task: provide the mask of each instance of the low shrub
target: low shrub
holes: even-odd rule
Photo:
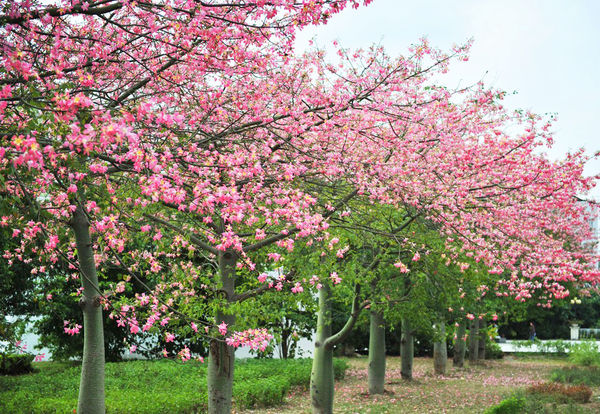
[[[545,354],[554,353],[560,355],[566,355],[570,350],[574,346],[567,341],[561,340],[547,340],[538,344],[538,348],[541,352]]]
[[[234,399],[237,407],[241,408],[268,407],[280,404],[288,393],[290,385],[285,376],[276,376],[272,377],[264,378],[234,384]]]
[[[558,402],[563,403],[567,403],[571,401],[582,403],[586,403],[589,402],[592,395],[592,391],[587,385],[565,385],[551,382],[549,383],[542,383],[531,386],[527,388],[527,392],[531,394],[539,394],[552,396]]]
[[[575,401],[562,395],[538,393],[531,393],[520,390],[515,392],[508,398],[502,401],[498,404],[487,409],[484,414],[581,414],[591,414],[597,412],[592,408],[588,408],[582,405],[578,405]]]
[[[569,361],[577,365],[586,366],[600,366],[600,354],[596,345],[595,342],[589,341],[582,341],[584,342],[575,345],[571,348],[571,352],[569,355]]]
[[[34,356],[30,354],[0,354],[0,375],[19,375],[27,373],[33,372],[32,362],[34,358]]]
[[[495,342],[491,341],[486,341],[485,348],[485,358],[488,359],[499,359],[503,358],[504,354],[501,349],[499,345]]]
[[[520,414],[524,412],[526,405],[526,401],[524,397],[518,396],[512,396],[502,401],[498,404],[489,408],[485,412],[485,414]]]
[[[349,365],[346,359],[334,359],[334,376],[335,380],[340,380],[345,378],[346,370],[348,369]]]
[[[559,368],[553,370],[550,377],[552,381],[556,382],[579,385],[596,386],[600,386],[600,368],[595,366],[587,367],[580,367],[574,366],[572,367]]]

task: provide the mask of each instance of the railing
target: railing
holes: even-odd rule
[[[579,331],[579,338],[582,339],[600,339],[600,329],[594,328],[580,328]]]

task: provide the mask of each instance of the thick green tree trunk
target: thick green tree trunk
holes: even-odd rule
[[[208,400],[208,412],[211,414],[231,414],[234,370],[235,352],[234,348],[229,346],[222,340],[215,339],[210,340],[207,376]],[[235,277],[236,255],[232,252],[227,251],[219,253],[219,273],[221,284],[221,289],[225,294],[228,301],[231,301],[235,292]],[[217,325],[225,322],[229,328],[235,323],[235,316],[221,311],[218,311],[215,317],[215,321]]]
[[[82,360],[82,365],[77,412],[81,414],[105,414],[105,408],[104,369],[105,359],[102,310],[100,303],[98,280],[89,228],[89,222],[82,208],[78,206],[75,211],[71,220],[70,225],[75,235],[77,254],[80,270],[83,293],[80,303],[83,313],[84,344]]]
[[[446,375],[447,359],[447,345],[446,338],[445,321],[442,320],[436,324],[436,339],[434,343],[433,355],[434,365],[434,373],[438,375]]]
[[[311,375],[310,391],[312,404],[312,410],[314,414],[331,414],[333,410],[334,384],[333,355],[333,347],[327,346],[326,341],[331,337],[332,331],[332,299],[331,289],[325,282],[319,291],[319,304],[316,337]]]
[[[486,356],[485,350],[487,331],[487,324],[485,320],[481,319],[479,323],[479,342],[478,346],[479,348],[478,355],[478,359],[481,360],[485,360]]]
[[[412,328],[410,323],[407,318],[402,318],[401,325],[401,339],[400,343],[401,363],[401,377],[406,380],[412,380],[413,363],[414,355],[414,340]]]
[[[382,312],[375,311],[371,311],[370,316],[369,358],[368,377],[369,394],[382,394],[384,390],[386,366],[385,341],[385,326]]]
[[[466,349],[465,337],[466,331],[466,324],[464,320],[461,320],[457,329],[456,338],[454,345],[454,349],[453,364],[456,367],[464,367],[464,360]]]
[[[470,325],[469,340],[469,363],[477,363],[479,356],[479,320],[480,319],[476,318],[471,321]]]

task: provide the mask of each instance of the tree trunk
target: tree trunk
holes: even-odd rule
[[[332,335],[332,306],[331,289],[325,282],[319,291],[319,304],[316,337],[311,375],[310,391],[312,404],[312,412],[315,414],[331,414],[333,409],[334,383],[333,356],[333,348],[326,345],[326,340]]]
[[[287,326],[285,319],[282,325],[281,335],[280,350],[280,358],[283,359],[288,359],[289,355],[289,351],[290,345],[291,340],[290,339],[291,333]]]
[[[481,360],[485,360],[485,351],[487,331],[486,326],[487,328],[487,324],[485,320],[481,319],[479,323],[479,342],[478,359]]]
[[[479,320],[480,319],[476,318],[471,321],[470,325],[469,340],[469,363],[475,363],[478,361],[479,349]]]
[[[77,412],[81,414],[105,414],[104,370],[105,358],[102,309],[100,305],[99,286],[89,229],[89,222],[82,208],[78,206],[73,215],[70,225],[75,235],[77,254],[80,270],[83,293],[80,303],[83,313],[84,341],[81,376]]]
[[[401,363],[401,377],[406,380],[412,380],[413,363],[414,355],[414,341],[412,329],[410,322],[406,318],[402,318],[401,327],[401,339],[400,343]]]
[[[458,327],[454,347],[453,365],[456,367],[464,367],[464,360],[466,349],[465,339],[466,331],[466,324],[464,320],[461,320]]]
[[[386,366],[385,341],[385,328],[383,316],[382,312],[371,311],[370,316],[369,358],[368,375],[369,394],[382,394],[384,390]]]
[[[441,320],[441,321],[437,323],[436,335],[437,337],[434,343],[433,355],[434,363],[434,373],[438,375],[446,375],[447,359],[447,347],[445,325],[445,321]]]
[[[231,413],[234,370],[235,352],[234,348],[229,346],[222,340],[211,339],[209,349],[209,358],[207,372],[208,404],[208,412],[211,414],[227,414]],[[219,273],[222,285],[221,288],[225,294],[229,302],[235,291],[235,277],[236,255],[232,252],[227,251],[219,253]],[[215,321],[217,325],[225,322],[228,327],[232,327],[235,322],[235,315],[227,314],[218,310]]]

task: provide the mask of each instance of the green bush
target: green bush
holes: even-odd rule
[[[526,405],[526,401],[524,397],[512,396],[502,401],[498,404],[492,407],[488,408],[485,412],[485,414],[520,414],[524,412]]]
[[[0,375],[18,375],[32,372],[33,370],[32,363],[34,356],[30,354],[0,354]]]
[[[485,348],[485,358],[488,359],[499,359],[503,358],[504,354],[501,349],[499,345],[495,342],[491,341],[486,341]]]
[[[285,376],[275,376],[274,377],[262,378],[251,381],[242,382],[234,384],[234,399],[237,407],[243,408],[264,407],[274,406],[281,403],[289,390],[290,384]]]
[[[588,367],[575,367],[559,368],[552,371],[551,376],[551,380],[557,382],[580,385],[581,384],[591,386],[600,386],[600,368],[593,366]]]
[[[581,414],[591,414],[596,412],[593,407],[589,408],[581,405],[576,404],[573,400],[562,395],[543,393],[526,393],[522,391],[517,391],[508,398],[498,404],[487,409],[484,414]]]
[[[346,359],[334,359],[334,376],[335,380],[340,380],[344,378],[345,378],[345,374],[347,369],[348,369],[349,365]]]
[[[600,366],[600,354],[598,351],[597,345],[591,341],[584,341],[584,342],[577,344],[573,346],[569,355],[569,361],[577,365],[588,366]]]
[[[562,340],[549,340],[542,342],[538,343],[538,349],[543,353],[553,353],[561,355],[565,355],[572,349],[573,345],[567,341]]]

